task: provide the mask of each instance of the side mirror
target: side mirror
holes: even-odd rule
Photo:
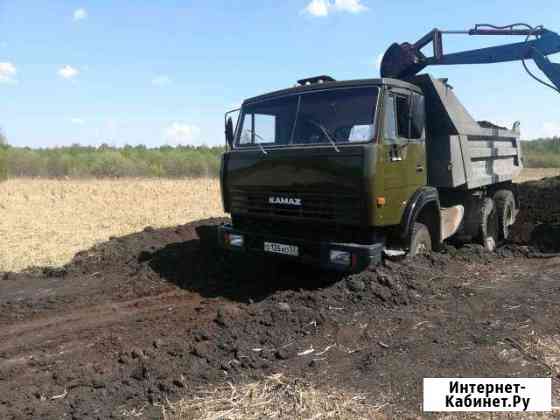
[[[237,122],[240,114],[240,109],[238,108],[225,113],[224,117],[225,125],[225,134],[226,144],[230,150],[234,148],[235,135],[235,131],[233,119],[234,114]]]
[[[233,122],[231,117],[228,117],[225,124],[225,135],[226,141],[230,149],[233,149],[234,141],[234,133]]]

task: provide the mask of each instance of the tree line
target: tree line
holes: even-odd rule
[[[526,141],[522,142],[522,150],[526,167],[541,168],[560,168],[560,137],[554,137],[550,138],[541,138],[531,141]]]
[[[6,144],[0,145],[0,177],[82,178],[158,177],[173,178],[198,177],[215,177],[219,174],[220,157],[223,152],[223,147],[164,146],[157,148],[148,148],[144,146],[127,146],[120,148],[103,145],[99,147],[90,147],[77,145],[45,149],[34,149],[26,147],[13,147]]]
[[[198,177],[216,177],[219,173],[220,157],[224,150],[223,147],[164,146],[156,148],[148,148],[144,146],[127,146],[119,148],[104,145],[97,147],[75,145],[71,146],[45,149],[34,149],[26,147],[12,147],[7,144],[5,136],[0,132],[0,179],[9,177],[80,178],[158,177],[171,178]],[[560,137],[521,142],[525,166],[539,168],[560,168]]]

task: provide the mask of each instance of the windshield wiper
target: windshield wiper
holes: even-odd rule
[[[261,143],[255,142],[254,144],[258,145],[258,146],[263,154],[266,155],[268,154],[264,147]],[[267,142],[268,141],[254,131],[252,129],[251,131],[256,139],[257,138],[265,142]]]
[[[340,152],[335,140],[334,140],[332,135],[331,135],[326,127],[322,124],[316,121],[309,119],[308,121],[315,125],[316,126],[323,132],[325,136],[329,141],[335,150],[336,152]]]
[[[264,155],[266,155],[269,153],[265,150],[264,146],[260,143],[256,143],[259,147],[261,151]]]

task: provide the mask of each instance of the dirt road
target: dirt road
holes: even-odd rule
[[[541,215],[535,205],[529,213],[521,215],[524,225],[517,229],[517,237],[528,236],[531,247],[519,244],[502,247],[497,254],[487,254],[478,247],[449,248],[428,258],[394,262],[351,277],[318,272],[308,268],[262,260],[228,260],[214,247],[215,227],[222,220],[213,219],[167,229],[151,229],[109,241],[77,255],[71,263],[60,269],[39,269],[34,272],[0,274],[0,418],[158,418],[161,404],[191,394],[198,388],[225,381],[240,382],[275,373],[304,378],[321,387],[336,387],[358,393],[387,416],[420,415],[422,377],[475,376],[502,377],[553,377],[553,405],[560,406],[560,319],[557,307],[560,297],[560,257],[555,257],[553,225],[541,226],[538,235],[524,227],[554,210],[552,203]],[[550,184],[553,197],[560,189]]]

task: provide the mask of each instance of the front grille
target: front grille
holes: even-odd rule
[[[376,239],[371,229],[363,226],[355,225],[356,226],[332,223],[309,222],[269,219],[271,218],[259,218],[235,215],[232,215],[233,224],[237,229],[263,237],[292,238],[312,242],[320,242],[359,243],[372,243]]]
[[[271,217],[289,220],[300,220],[330,222],[350,224],[358,224],[362,222],[364,217],[364,209],[362,201],[357,194],[347,194],[336,192],[328,193],[272,191],[255,191],[239,189],[231,189],[231,214],[261,217]],[[298,199],[302,201],[300,206],[285,204],[269,203],[269,197],[279,197],[285,199]]]

